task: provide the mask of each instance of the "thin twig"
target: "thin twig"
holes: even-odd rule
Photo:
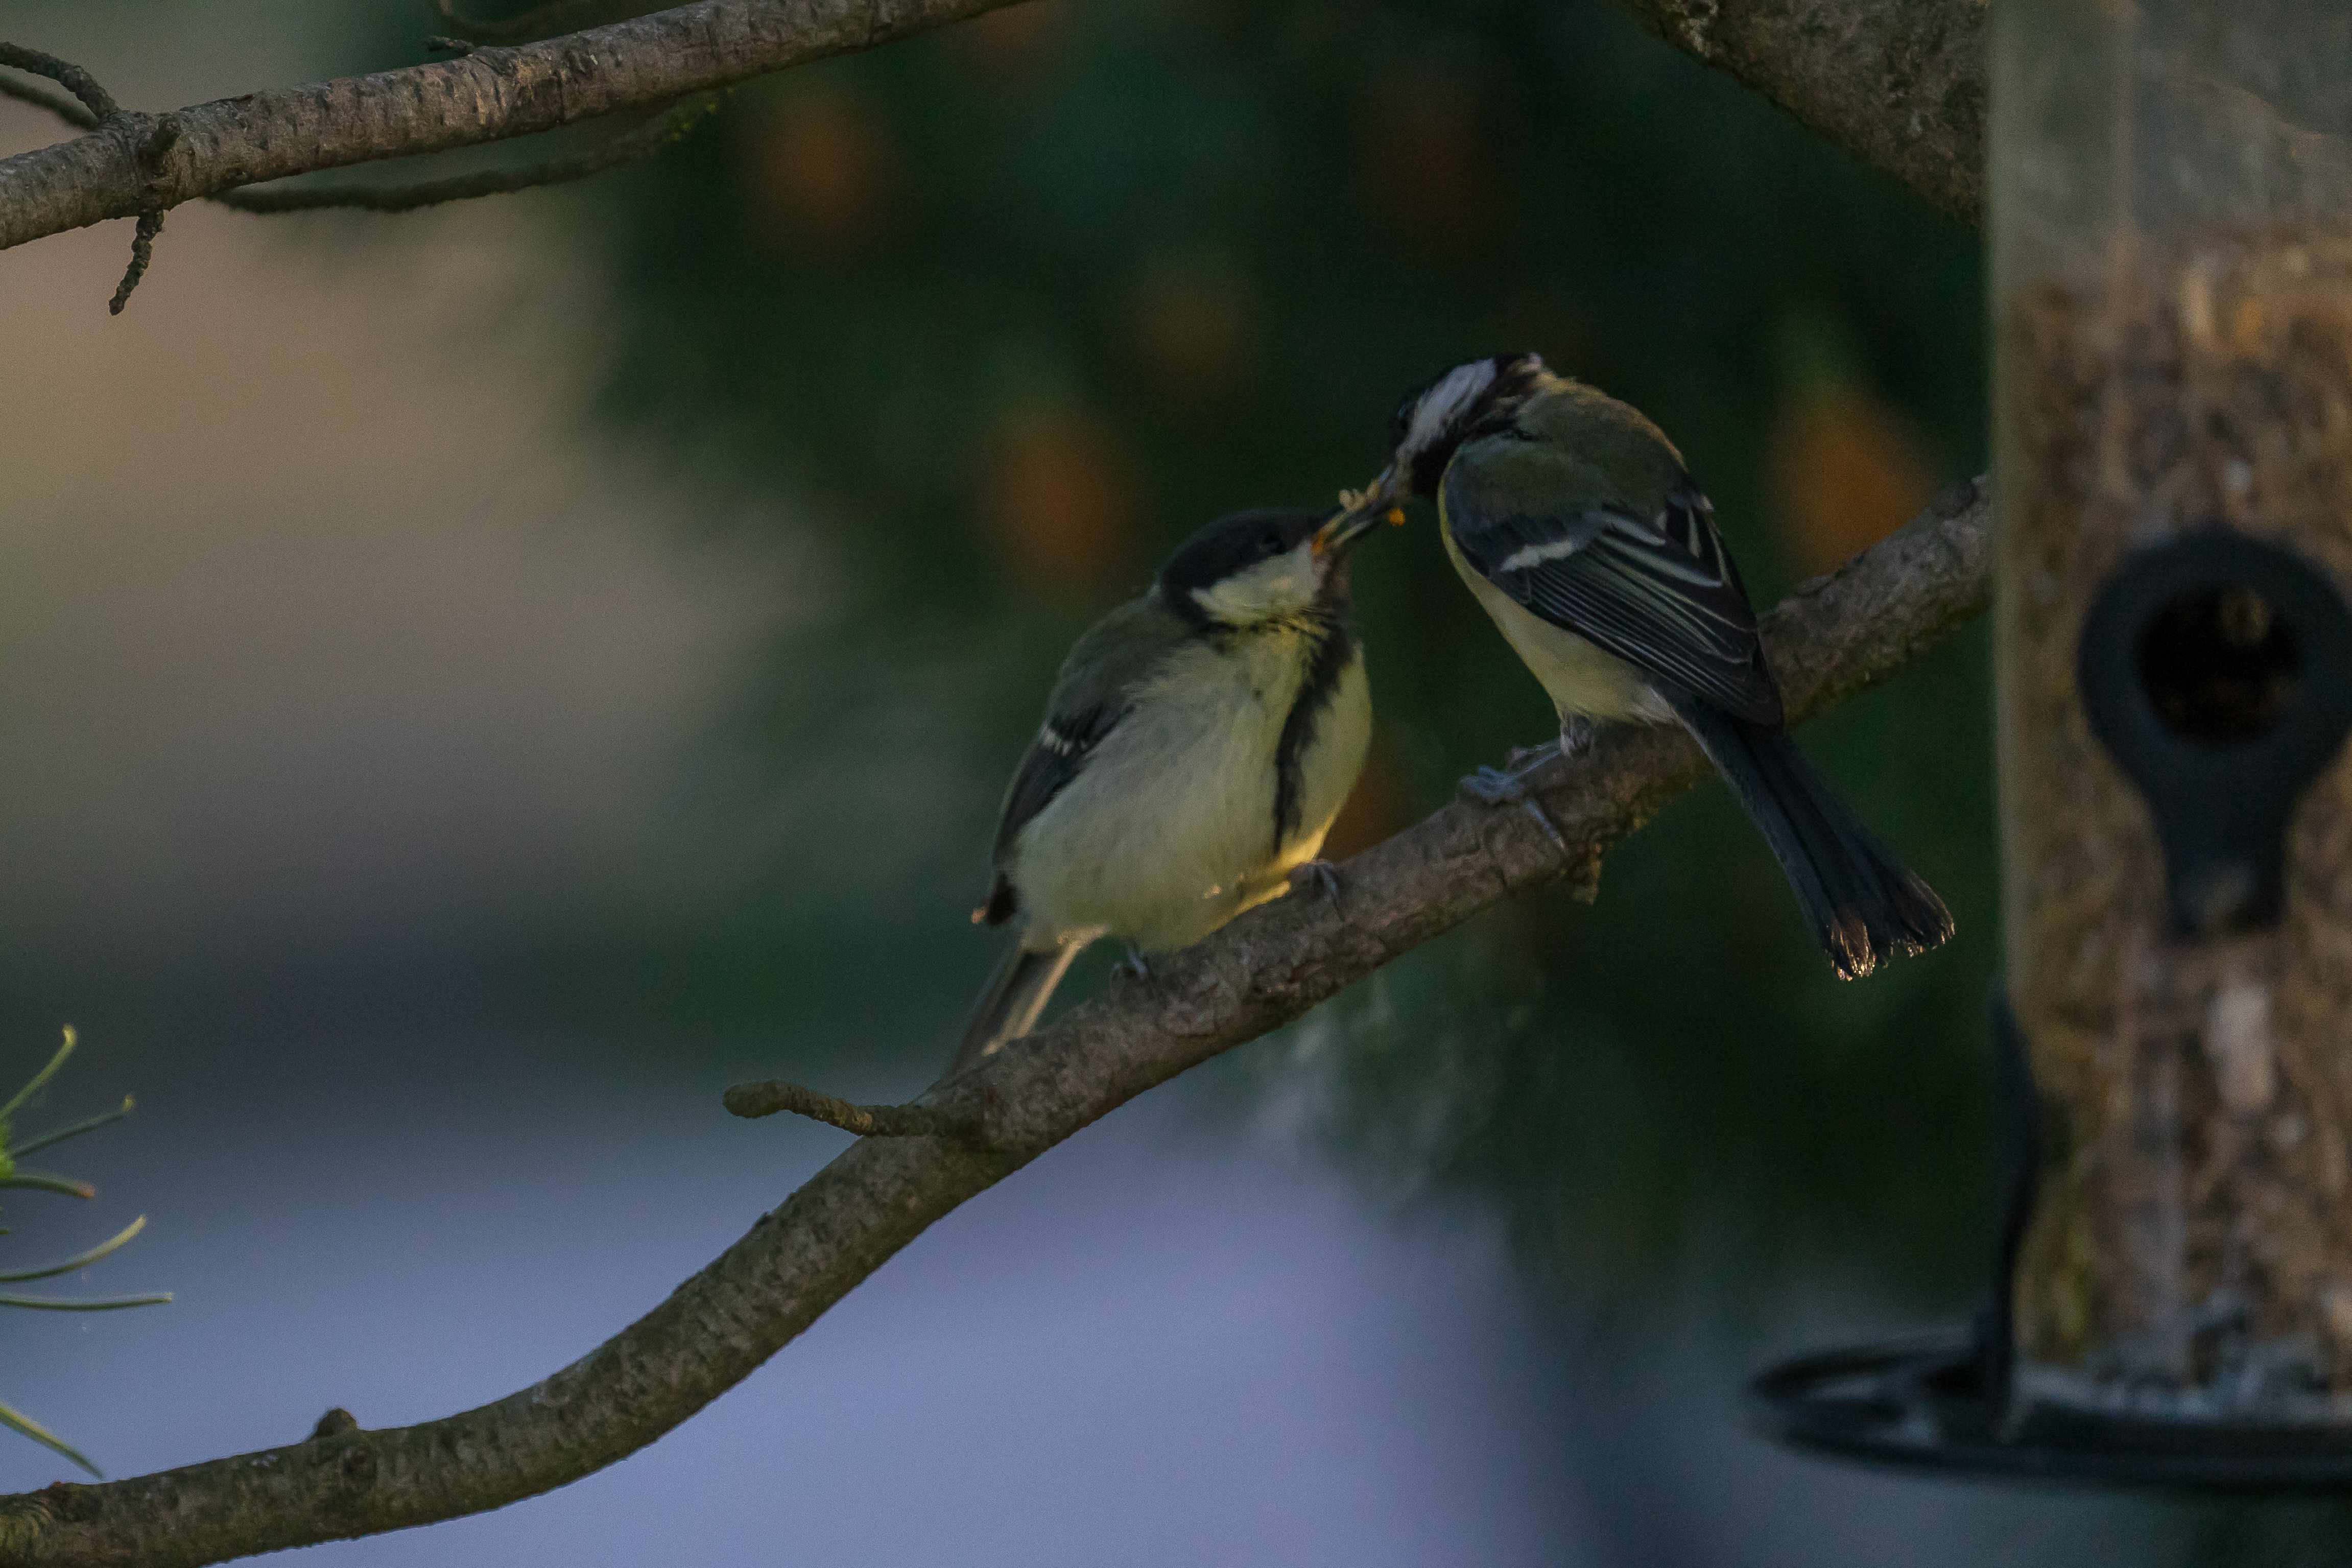
[[[656,113],[691,96],[720,91],[803,63],[868,50],[1013,4],[1016,0],[891,0],[891,4],[779,4],[777,0],[688,0],[659,11],[552,38],[329,81],[259,91],[176,109],[186,132],[157,181],[140,168],[112,129],[0,158],[0,249],[99,222],[301,174],[501,142],[625,114]]]
[[[649,155],[679,139],[719,106],[719,94],[707,93],[675,101],[654,118],[577,150],[517,167],[487,170],[404,184],[346,184],[277,189],[239,188],[217,193],[209,199],[236,210],[268,215],[337,208],[397,214],[458,201],[575,182]],[[0,80],[0,92],[49,110],[79,128],[90,129],[124,116],[82,68],[36,51],[0,43],[0,64],[16,64],[67,83],[84,98],[80,105],[12,81]],[[154,240],[163,229],[164,208],[160,204],[139,212],[130,262],[109,306],[110,314],[121,314],[152,263]],[[181,126],[176,115],[159,116],[137,150],[139,161],[151,180],[160,174],[163,157],[178,140]],[[427,45],[469,53],[473,45],[463,39],[430,38]]]
[[[9,77],[0,77],[0,95],[47,111],[77,129],[87,131],[96,129],[100,121],[79,103],[72,99]]]
[[[152,263],[153,244],[162,228],[166,204],[156,194],[162,181],[163,157],[177,142],[182,128],[176,116],[169,113],[150,120],[123,110],[86,68],[38,50],[0,41],[0,64],[55,79],[73,93],[87,118],[74,114],[64,101],[8,83],[9,96],[47,108],[79,127],[103,130],[144,124],[133,151],[149,199],[138,211],[130,262],[109,304],[110,314],[120,315]]]
[[[138,214],[131,259],[109,307],[110,314],[120,315],[152,262],[153,242],[163,227],[167,208],[157,191],[163,171],[163,159],[181,136],[181,122],[176,115],[166,113],[152,121],[141,139],[136,155],[149,191],[156,198]]]
[[[67,88],[97,121],[110,120],[121,112],[120,106],[87,69],[58,57],[23,46],[0,42],[0,65],[47,78]]]
[[[352,209],[383,213],[404,213],[427,206],[577,181],[650,154],[681,137],[719,105],[715,93],[676,103],[652,120],[580,150],[517,167],[486,170],[402,185],[347,184],[274,189],[238,189],[222,193],[211,199],[238,210],[258,215],[326,209]]]
[[[597,0],[551,0],[507,18],[479,18],[464,12],[453,0],[435,0],[436,12],[454,32],[471,41],[488,43],[511,43],[562,30],[567,22],[597,7]]]
[[[127,1117],[136,1108],[133,1097],[126,1096],[119,1107],[16,1144],[4,1152],[11,1158],[19,1158],[86,1133]]]
[[[798,1114],[864,1137],[946,1137],[971,1141],[982,1137],[984,1130],[979,1118],[969,1113],[918,1105],[859,1105],[786,1081],[772,1080],[733,1086],[722,1096],[725,1108],[739,1118],[754,1119],[782,1112]]]
[[[537,163],[404,184],[340,184],[282,189],[247,187],[221,192],[205,199],[241,211],[262,216],[334,208],[399,214],[433,205],[577,181],[649,155],[682,137],[719,107],[721,96],[700,94],[674,103],[657,116],[578,150]],[[0,94],[47,110],[79,130],[95,129],[99,121],[77,102],[11,79],[0,78]],[[470,50],[465,40],[427,38],[427,47]]]
[[[153,242],[163,227],[164,214],[159,207],[138,214],[130,262],[109,304],[109,314],[121,315],[130,297],[143,278],[152,261]]]

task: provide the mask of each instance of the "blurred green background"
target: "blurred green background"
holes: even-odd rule
[[[710,1126],[718,1085],[776,1070],[866,1099],[927,1083],[995,953],[970,927],[999,792],[1067,642],[1205,518],[1244,504],[1315,504],[1370,475],[1396,396],[1461,357],[1522,347],[1645,408],[1685,448],[1760,602],[1847,558],[1985,461],[1979,242],[1601,5],[1040,0],[964,26],[742,89],[686,144],[588,186],[405,221],[180,215],[116,335],[97,307],[120,264],[111,229],[12,254],[0,310],[58,380],[9,405],[26,475],[5,542],[0,751],[20,806],[0,829],[12,1038],[81,1024],[80,1096],[138,1089],[152,1107],[89,1167],[159,1223],[96,1284],[181,1286],[182,1305],[17,1347],[15,1365],[71,1370],[16,1398],[121,1468],[298,1436],[289,1413],[226,1438],[179,1407],[223,1397],[204,1378],[279,1356],[401,1372],[404,1317],[560,1281],[562,1335],[417,1327],[489,1397],[587,1346],[703,1258],[837,1139]],[[1441,1270],[1494,1269],[1514,1305],[1484,1335],[1587,1519],[1527,1561],[1811,1563],[1842,1541],[1874,1562],[2333,1562],[2344,1536],[2326,1508],[2224,1509],[1894,1483],[1776,1456],[1737,1431],[1737,1378],[1779,1352],[1969,1312],[1985,1286],[1994,1224],[1981,1005],[1998,957],[1985,644],[1979,627],[1804,734],[1827,773],[1952,905],[1960,938],[1857,986],[1830,978],[1763,849],[1719,787],[1702,789],[1610,858],[1597,904],[1518,900],[1169,1091],[1159,1122],[1114,1118],[891,1266],[945,1320],[999,1224],[1052,1259],[1122,1218],[1102,1171],[1226,1170],[1322,1193]],[[1355,579],[1380,716],[1374,758],[1331,846],[1342,857],[1444,802],[1461,773],[1548,735],[1549,712],[1417,525],[1365,552]],[[65,6],[34,0],[17,30],[157,104],[414,60],[436,23],[416,4]],[[664,1484],[707,1525],[829,1495],[757,1468],[720,1488],[707,1447]],[[1506,1561],[1507,1552],[1208,1545],[1171,1526],[1166,1561]],[[795,1412],[785,1383],[757,1438],[724,1439],[749,1393],[664,1445],[816,1441],[858,1401]],[[576,1524],[661,1469],[652,1456],[517,1513]],[[1008,1561],[1157,1561],[1114,1510],[1095,1537]],[[1213,1315],[1176,1242],[1152,1297],[1177,1316]],[[354,1562],[439,1561],[432,1534],[320,1551]],[[667,1206],[676,1181],[736,1205],[699,1230]],[[1333,1298],[1307,1296],[1304,1345],[1356,1332]],[[952,1386],[905,1394],[925,1426],[971,1419]],[[1102,1416],[1114,1449],[1160,1418],[1141,1395]],[[891,1322],[878,1280],[826,1321]],[[541,1232],[614,1217],[582,1254]],[[126,1346],[187,1377],[114,1375]],[[910,1561],[868,1535],[830,1560]],[[989,1361],[992,1342],[947,1337],[952,1367]],[[1290,1201],[1244,1184],[1233,1215]],[[11,149],[47,134],[11,110]]]
[[[782,644],[745,711],[746,740],[780,768],[907,763],[902,741],[845,734],[845,716],[917,707],[945,855],[810,897],[804,862],[788,856],[740,910],[740,972],[700,924],[669,973],[698,994],[758,999],[773,932],[806,921],[812,942],[902,945],[948,887],[977,889],[994,799],[1068,640],[1201,521],[1242,504],[1316,504],[1377,468],[1388,412],[1403,390],[1469,354],[1526,347],[1647,409],[1685,447],[1763,603],[1906,521],[1937,484],[1980,469],[1985,372],[1977,242],[1600,5],[1046,5],[747,90],[709,134],[604,192],[622,289],[602,413],[621,432],[685,452],[749,493],[808,496],[845,589],[828,624]],[[1530,1258],[1588,1305],[1688,1281],[1692,1264],[1744,1292],[1852,1264],[1929,1303],[1962,1298],[1988,1246],[1980,1005],[1996,952],[1984,644],[1973,634],[1806,738],[1857,805],[1948,896],[1964,935],[1949,951],[1846,987],[1811,952],[1769,860],[1722,791],[1709,788],[1612,858],[1597,906],[1528,900],[1423,955],[1297,1045],[1249,1052],[1243,1068],[1265,1084],[1313,1078],[1325,1133],[1378,1181],[1464,1184],[1507,1210]],[[1356,582],[1381,719],[1377,757],[1337,837],[1341,855],[1441,805],[1461,773],[1549,733],[1549,707],[1455,582],[1426,525],[1365,552]],[[942,1035],[990,956],[961,930],[920,955],[922,1016]]]

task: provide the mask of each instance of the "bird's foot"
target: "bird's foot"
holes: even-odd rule
[[[1314,884],[1336,910],[1339,905],[1339,880],[1332,865],[1327,860],[1317,858],[1306,862],[1293,868],[1289,874],[1290,886],[1295,891],[1308,883]]]
[[[1550,759],[1551,747],[1534,748],[1537,756],[1507,771],[1485,766],[1460,780],[1460,791],[1468,798],[1491,806],[1516,805],[1528,814],[1558,848],[1566,853],[1569,847],[1564,836],[1538,800],[1528,784],[1530,776]]]
[[[1460,793],[1471,799],[1488,805],[1519,805],[1528,798],[1524,782],[1513,772],[1488,766],[1482,766],[1459,781]]]
[[[1517,775],[1530,771],[1557,753],[1565,754],[1562,742],[1550,742],[1529,747],[1515,747],[1507,753],[1504,772]],[[1482,772],[1495,772],[1490,769]]]
[[[1148,983],[1152,979],[1152,970],[1141,951],[1132,942],[1125,943],[1126,954],[1122,963],[1128,973],[1137,980]]]

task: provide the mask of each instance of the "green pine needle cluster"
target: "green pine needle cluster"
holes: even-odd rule
[[[82,1181],[20,1165],[21,1158],[122,1119],[134,1108],[129,1096],[116,1108],[27,1139],[14,1138],[13,1117],[58,1073],[78,1045],[76,1031],[67,1027],[59,1048],[42,1068],[0,1109],[0,1188],[22,1188],[87,1199],[95,1197],[95,1188]],[[68,1275],[108,1256],[127,1244],[144,1228],[142,1215],[112,1237],[78,1254],[48,1264],[0,1271],[0,1286]],[[101,1299],[30,1296],[0,1289],[0,1308],[79,1311],[105,1310],[163,1303],[173,1299],[166,1293]],[[96,1477],[102,1474],[89,1458],[43,1426],[5,1404],[0,1404],[0,1424],[47,1447]]]

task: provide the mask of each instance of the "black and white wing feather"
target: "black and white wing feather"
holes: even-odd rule
[[[1556,506],[1539,473],[1528,472],[1542,460],[1521,445],[1506,484],[1457,459],[1442,487],[1446,521],[1458,550],[1487,581],[1539,618],[1586,638],[1654,679],[1672,683],[1733,714],[1754,722],[1778,724],[1783,717],[1777,686],[1764,659],[1752,605],[1713,521],[1711,503],[1686,478],[1649,517],[1622,504],[1560,494]]]
[[[992,926],[1010,919],[1019,906],[1019,891],[1007,875],[1010,855],[1022,830],[1068,787],[1131,710],[1136,692],[1171,649],[1192,636],[1192,627],[1146,596],[1116,609],[1078,641],[1066,660],[1048,700],[1046,716],[1018,765],[1004,799],[992,853],[997,874],[978,917]]]
[[[1126,709],[1098,702],[1077,712],[1058,712],[1049,716],[1026,751],[1007,792],[993,852],[1001,858],[1014,837],[1079,774],[1090,755],[1123,716]]]
[[[974,918],[992,927],[1011,918],[1019,907],[1018,892],[1003,870],[1007,854],[1018,834],[1080,774],[1090,755],[1125,714],[1125,707],[1098,702],[1074,712],[1051,712],[1023,756],[1006,793],[992,853],[997,868],[987,900]]]

